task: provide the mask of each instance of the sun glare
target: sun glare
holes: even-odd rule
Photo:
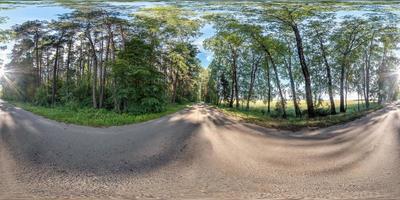
[[[0,67],[0,78],[4,76],[5,75],[5,71],[3,67]]]
[[[400,69],[398,69],[397,72],[397,79],[400,80]]]

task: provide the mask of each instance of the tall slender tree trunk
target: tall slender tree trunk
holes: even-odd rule
[[[172,74],[173,78],[172,77],[173,81],[173,92],[171,100],[172,103],[175,103],[176,102],[177,88],[178,84],[177,86],[178,82],[178,75],[177,68],[175,72],[175,73]]]
[[[231,80],[232,78],[231,83],[231,90],[229,103],[229,107],[233,108],[231,107],[233,107],[234,96],[234,92],[235,90],[234,89],[235,81],[233,73],[234,73],[232,69],[231,76],[232,77]]]
[[[296,117],[300,117],[301,115],[301,111],[298,104],[297,100],[296,91],[293,75],[292,70],[291,58],[289,58],[287,62],[287,66],[289,77],[291,88],[293,104],[295,109],[295,113]]]
[[[42,74],[43,68],[42,70],[43,60],[43,50],[40,51],[39,60],[39,84],[41,84],[42,80]]]
[[[348,98],[349,82],[349,75],[348,77],[349,73],[349,70],[347,70],[347,72],[345,82],[345,110],[347,110],[348,102]]]
[[[113,89],[113,94],[114,108],[117,112],[121,112],[119,100],[116,97],[117,87],[116,89],[117,82],[114,76],[112,80],[114,91]],[[111,57],[113,63],[115,60],[116,49],[114,39],[113,33],[111,30],[110,34],[111,50]]]
[[[249,90],[248,94],[247,99],[246,109],[249,110],[249,105],[251,98],[253,90],[256,74],[257,74],[259,61],[254,61],[252,62],[256,62],[252,64],[251,73],[250,81]]]
[[[55,60],[53,68],[53,73],[52,90],[52,96],[51,101],[52,99],[52,105],[56,104],[55,103],[55,99],[57,87],[57,68],[58,64],[59,50],[59,45],[57,45],[56,50],[55,56]]]
[[[332,81],[331,68],[328,61],[325,48],[321,35],[317,32],[318,37],[320,46],[321,52],[324,62],[326,69],[327,78],[328,84],[328,92],[330,103],[330,112],[332,115],[336,114],[335,101],[334,103],[333,88]]]
[[[386,64],[387,49],[386,46],[384,46],[383,51],[383,55],[381,63],[378,70],[378,103],[381,104],[383,103],[384,99],[383,95],[384,85],[384,77],[383,77],[386,66],[385,64]]]
[[[231,61],[231,80],[232,78],[231,85],[231,96],[229,104],[229,107],[233,107],[234,97],[236,97],[236,108],[240,107],[239,106],[238,92],[237,79],[237,68],[236,64],[237,60],[235,59],[237,59],[235,50],[231,47],[232,60]]]
[[[347,61],[343,61],[343,62],[340,69],[340,112],[345,112],[344,97],[344,87],[345,71],[345,62]]]
[[[77,71],[79,72],[77,73],[78,75],[77,79],[76,82],[77,80],[76,84],[80,84],[79,83],[81,80],[81,78],[83,74],[82,74],[83,72],[82,71],[84,59],[83,51],[83,47],[82,38],[81,40],[80,45],[79,56],[80,54],[79,61],[79,66],[78,64],[79,69]]]
[[[311,80],[310,76],[306,62],[304,55],[304,52],[302,43],[302,39],[300,33],[298,29],[297,24],[293,24],[292,26],[292,30],[294,31],[296,41],[297,49],[298,54],[303,74],[305,81],[305,86],[306,98],[308,115],[310,118],[315,117],[315,114],[313,102],[311,84]]]
[[[233,57],[232,64],[233,75],[234,85],[236,101],[236,108],[239,108],[240,103],[239,100],[239,93],[238,86],[237,69],[237,54],[236,50],[233,50],[232,53]]]
[[[286,110],[286,104],[280,84],[280,80],[278,74],[277,68],[273,59],[272,56],[268,50],[266,53],[270,60],[272,67],[274,71],[276,81],[278,89],[278,90],[280,97],[282,109],[283,113],[282,112],[282,117],[285,118],[287,117]]]
[[[73,42],[72,37],[69,41],[68,45],[68,49],[66,65],[66,79],[67,89],[67,93],[69,93],[70,81],[70,63],[72,51],[72,46]]]
[[[125,48],[126,40],[124,29],[122,24],[120,24],[119,27],[120,32],[121,36],[122,44],[122,48]]]
[[[107,40],[106,47],[105,64],[102,69],[102,73],[101,71],[102,76],[100,86],[101,84],[100,93],[100,107],[104,106],[103,105],[104,97],[105,88],[106,72],[106,67],[108,63],[109,59],[110,47],[110,35]]]
[[[270,109],[271,97],[271,87],[270,72],[270,68],[268,64],[268,60],[266,57],[266,66],[267,80],[268,84],[267,82],[268,87],[267,96],[267,113],[270,113]]]
[[[360,111],[360,87],[358,83],[357,86],[357,110]]]
[[[365,53],[364,74],[363,72],[364,78],[364,96],[365,106],[367,110],[369,107],[369,83],[370,79],[369,74],[369,60],[368,55],[369,54]]]
[[[103,58],[104,50],[104,44],[103,35],[102,33],[101,40],[100,54],[99,71],[99,76],[100,74],[99,81],[99,103],[98,107],[101,108],[103,107],[103,94],[104,90],[102,82],[103,84],[103,72],[104,62]]]
[[[97,82],[98,64],[98,60],[97,58],[95,45],[91,37],[90,32],[88,32],[87,35],[91,49],[92,57],[93,61],[92,65],[93,63],[92,82],[92,98],[93,108],[98,108],[97,99],[97,94],[96,96],[97,90]]]
[[[367,56],[366,65],[366,96],[365,100],[366,108],[369,109],[370,103],[369,96],[370,98],[370,77],[371,59],[373,46],[373,42],[375,34],[375,31],[372,35],[369,46],[368,52],[366,56]]]
[[[35,58],[37,74],[37,78],[36,82],[38,87],[40,86],[41,82],[41,74],[39,52],[39,37],[36,33],[35,35],[34,43],[35,49]]]
[[[49,76],[50,64],[50,60],[49,56],[50,56],[47,52],[46,57],[46,82],[49,86],[50,82],[50,76],[49,78],[50,74]],[[46,91],[48,91],[47,88]]]

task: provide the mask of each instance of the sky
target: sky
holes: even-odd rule
[[[21,6],[13,9],[5,10],[0,10],[0,17],[6,17],[6,23],[0,25],[0,29],[7,29],[11,28],[14,24],[21,24],[26,21],[31,20],[47,20],[56,19],[60,13],[61,14],[67,13],[73,10],[61,7],[46,7],[35,5],[28,5],[26,6]],[[0,57],[6,64],[8,61],[8,53],[9,55],[13,45],[13,42],[6,44],[8,48],[4,51],[0,51]]]

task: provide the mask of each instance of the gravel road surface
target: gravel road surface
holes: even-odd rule
[[[295,132],[264,128],[254,125],[243,123],[226,116],[214,109],[205,105],[196,105],[174,114],[158,119],[139,124],[106,128],[95,128],[65,124],[49,120],[0,101],[0,199],[251,199],[400,199],[400,105],[393,104],[362,118],[349,123],[316,130],[307,130]]]

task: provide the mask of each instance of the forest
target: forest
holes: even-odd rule
[[[232,6],[220,5],[211,12],[213,3],[196,9],[202,10],[206,6],[209,12],[199,12],[195,9],[177,5],[151,6],[128,14],[123,10],[98,7],[77,7],[73,12],[61,15],[55,21],[31,20],[14,26],[9,30],[2,30],[0,40],[14,41],[9,61],[1,70],[2,98],[9,101],[24,102],[43,107],[89,108],[118,113],[127,113],[135,115],[164,112],[167,106],[195,102],[204,102],[225,108],[244,111],[255,110],[263,115],[281,119],[290,118],[304,119],[346,113],[350,107],[359,110],[368,110],[399,98],[399,59],[398,45],[400,41],[399,16],[389,9],[377,9],[362,15],[337,16],[337,12],[344,9],[351,13],[352,6],[334,6],[328,3],[306,4],[271,2],[251,6],[239,4]],[[203,41],[202,46],[213,55],[209,66],[202,66],[198,57],[199,49],[194,40],[201,36],[200,28],[210,24],[216,33]],[[255,104],[263,104],[259,110],[255,109]]]

